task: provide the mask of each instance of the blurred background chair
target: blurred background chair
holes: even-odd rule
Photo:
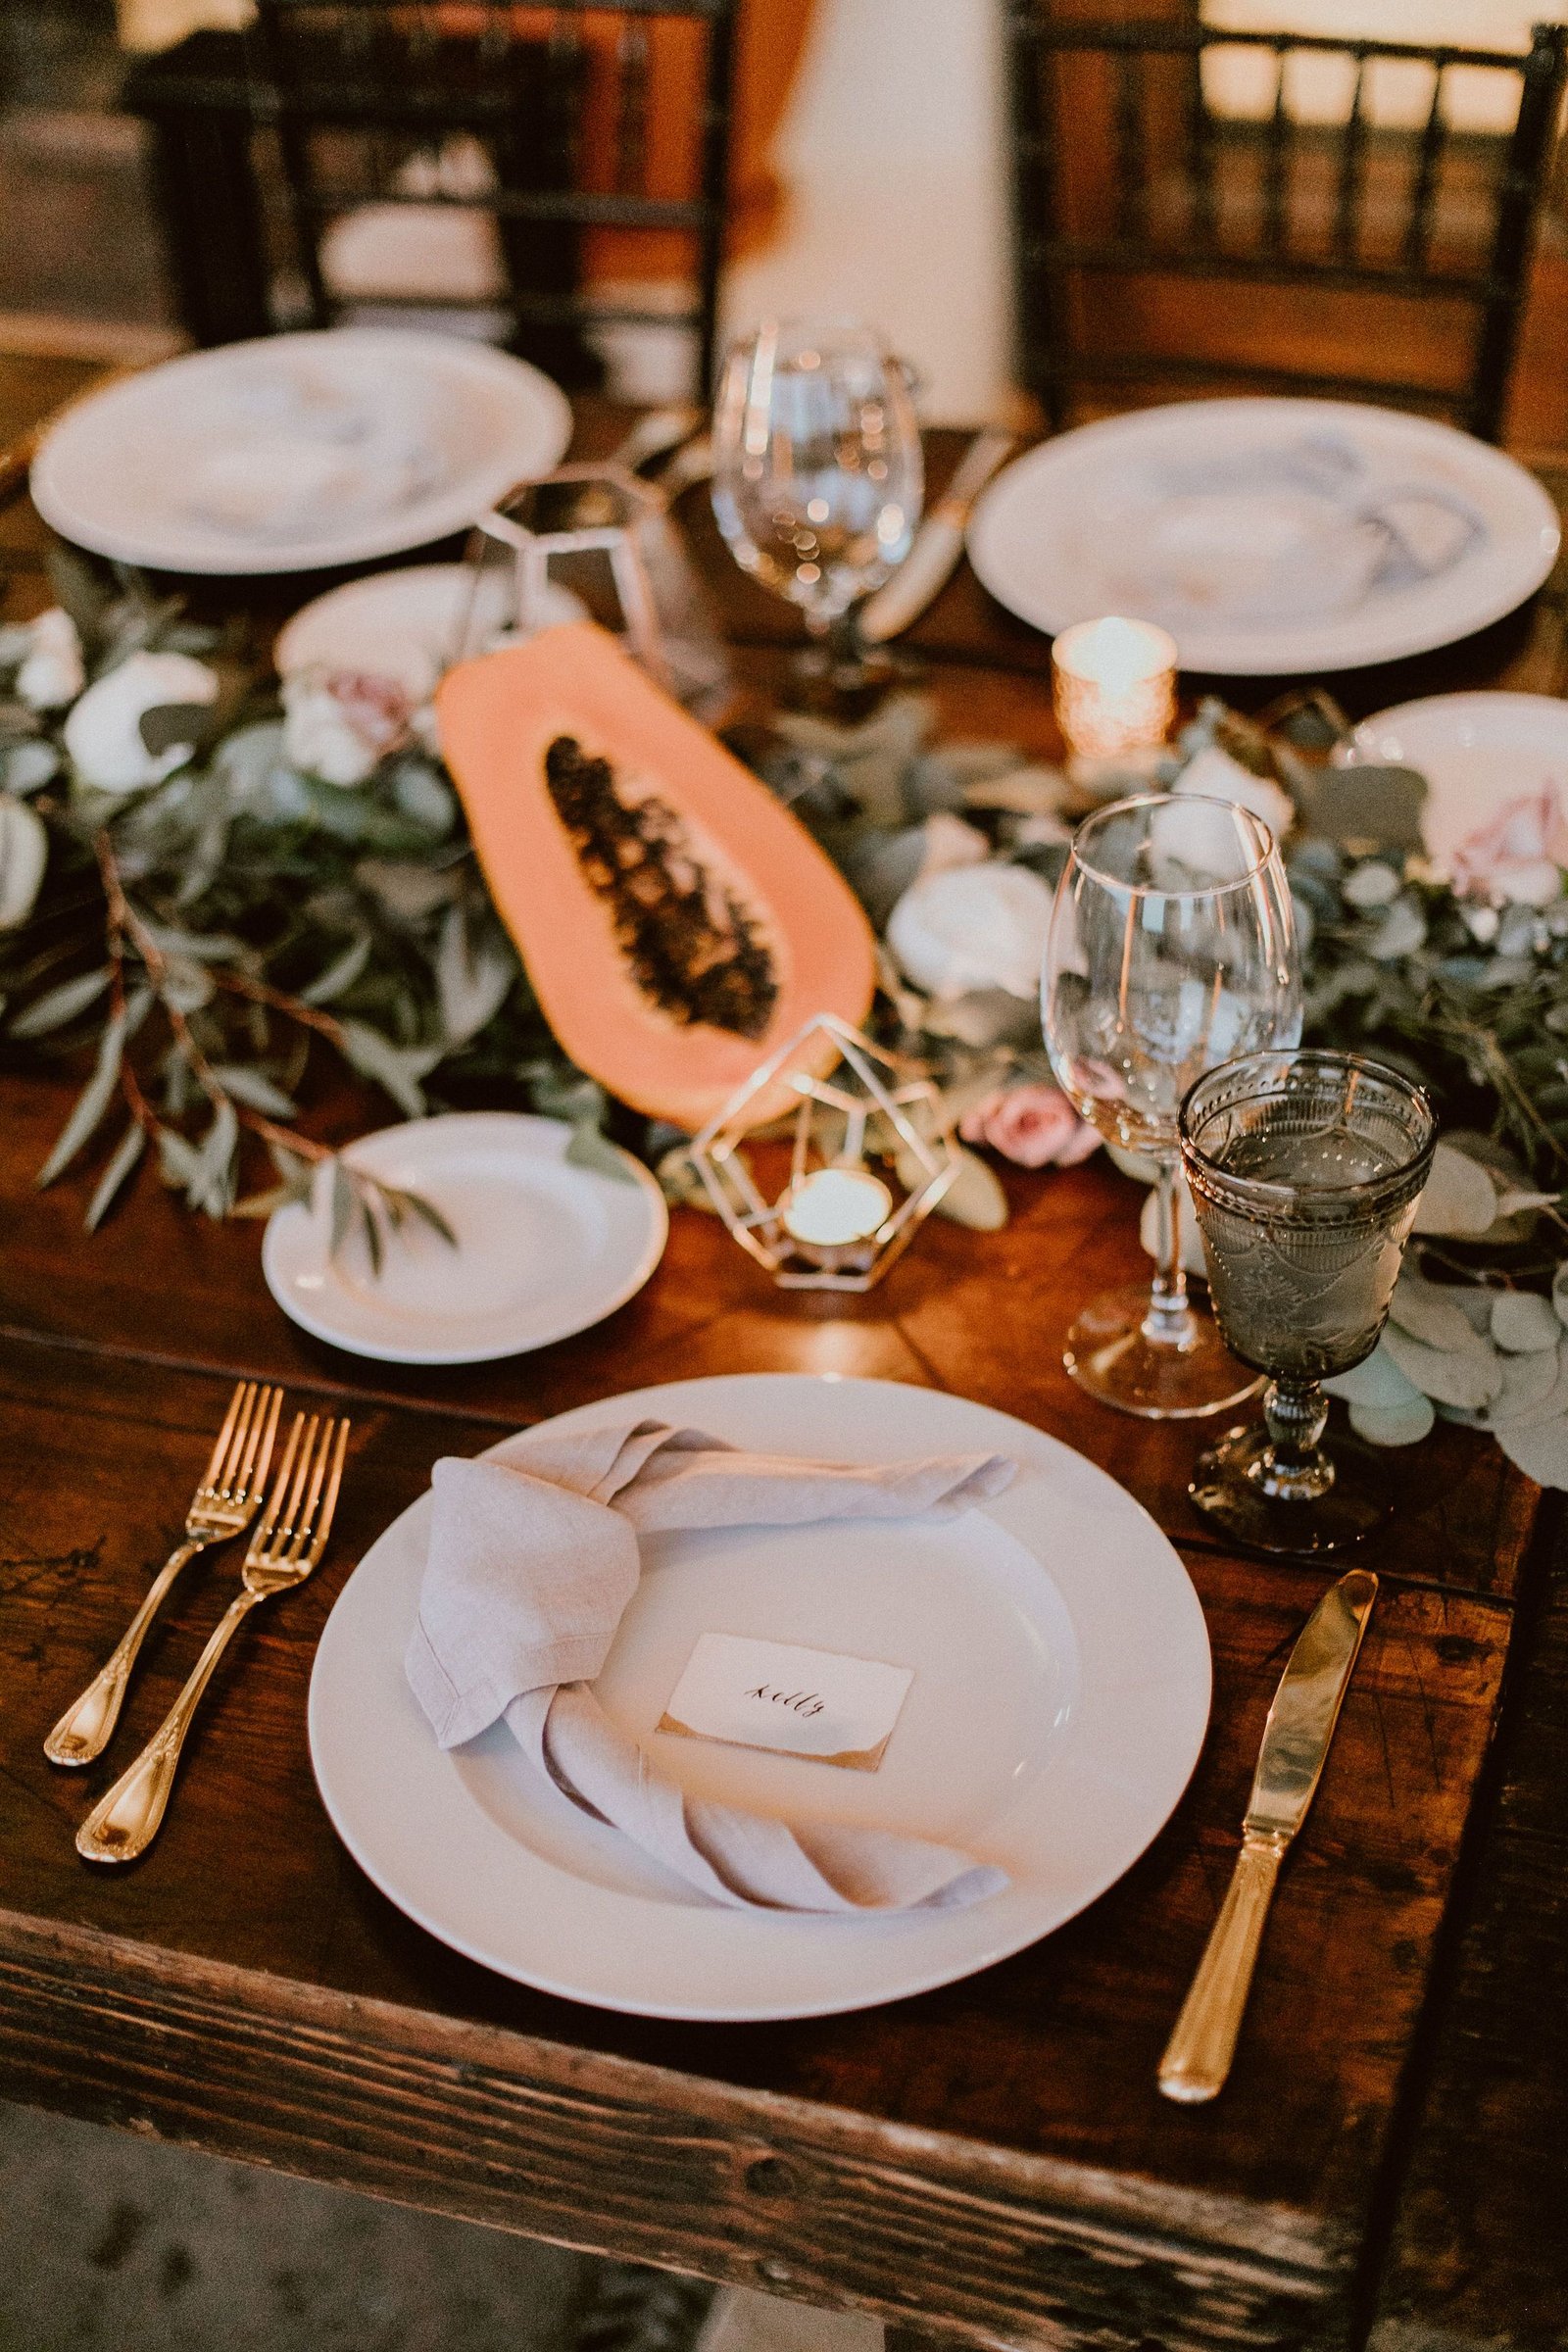
[[[691,393],[704,394],[710,378],[729,167],[736,0],[625,0],[613,11],[579,0],[540,8],[497,0],[257,0],[254,22],[241,31],[201,30],[131,69],[122,103],[153,126],[155,167],[182,321],[196,343],[213,344],[288,327],[424,315],[503,341],[572,388],[598,380],[606,339],[637,328],[682,339]]]
[[[1500,438],[1538,216],[1547,191],[1562,97],[1568,33],[1540,25],[1525,53],[1220,28],[1184,4],[1152,21],[1076,19],[1044,0],[1005,0],[1012,139],[1019,375],[1056,426],[1177,389],[1312,390],[1433,410],[1493,441]]]

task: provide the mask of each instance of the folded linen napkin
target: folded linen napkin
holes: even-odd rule
[[[500,1718],[570,1799],[613,1825],[694,1886],[727,1905],[840,1912],[969,1904],[1005,1885],[1005,1874],[943,1845],[821,1821],[790,1824],[683,1794],[606,1715],[590,1690],[640,1577],[639,1533],[936,1513],[952,1517],[1008,1485],[1016,1467],[1007,1457],[973,1453],[861,1467],[745,1453],[696,1431],[641,1420],[567,1435],[547,1429],[512,1440],[505,1459],[437,1461],[429,1552],[406,1666],[411,1685],[443,1748],[468,1740]]]

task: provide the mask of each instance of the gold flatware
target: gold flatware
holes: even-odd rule
[[[1377,1592],[1378,1578],[1367,1570],[1351,1570],[1324,1594],[1296,1643],[1269,1711],[1233,1879],[1159,2068],[1158,2087],[1165,2096],[1181,2102],[1200,2102],[1215,2096],[1227,2079],[1281,1862],[1311,1804]]]
[[[236,1386],[206,1471],[188,1508],[184,1539],[171,1553],[113,1652],[92,1682],[61,1717],[44,1742],[45,1755],[56,1764],[75,1767],[91,1762],[104,1750],[116,1727],[133,1667],[149,1626],[183,1567],[203,1549],[240,1535],[253,1517],[265,1493],[282,1396],[281,1388],[241,1381]]]
[[[248,1613],[262,1601],[305,1582],[320,1559],[335,1511],[350,1422],[296,1415],[265,1514],[251,1538],[242,1571],[243,1588],[220,1622],[170,1713],[139,1755],[82,1824],[74,1843],[85,1859],[108,1863],[127,1862],[145,1851],[160,1828],[177,1771],[184,1740],[199,1701],[228,1642]]]

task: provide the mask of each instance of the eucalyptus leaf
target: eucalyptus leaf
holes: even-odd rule
[[[442,1024],[447,1046],[452,1050],[466,1044],[482,1031],[503,1004],[516,971],[515,958],[502,953],[495,939],[472,942],[463,909],[455,905],[448,909],[442,924],[435,968]]]
[[[222,1088],[238,1102],[270,1117],[286,1119],[296,1115],[297,1106],[291,1098],[263,1071],[252,1066],[226,1062],[213,1064],[213,1074]]]
[[[350,990],[365,971],[373,952],[374,943],[369,931],[361,931],[315,980],[299,991],[301,1001],[315,1007],[326,1006],[336,1002]]]
[[[97,1001],[109,988],[113,975],[111,967],[106,965],[58,985],[24,1006],[10,1023],[10,1033],[17,1038],[35,1038],[65,1027]]]
[[[428,1198],[415,1191],[400,1191],[396,1196],[407,1212],[422,1222],[451,1248],[455,1250],[460,1247],[459,1236],[447,1218]]]
[[[166,1185],[189,1192],[192,1186],[199,1181],[200,1157],[198,1151],[181,1133],[172,1127],[160,1127],[158,1138],[161,1172]]]
[[[566,1162],[599,1173],[620,1184],[636,1187],[638,1179],[621,1152],[617,1150],[592,1121],[584,1120],[575,1124],[564,1153]]]
[[[180,927],[161,923],[143,914],[143,927],[159,949],[168,956],[180,957],[198,963],[228,962],[245,958],[247,952],[244,942],[234,935],[225,933],[204,934]]]
[[[330,1189],[329,1256],[334,1259],[339,1255],[349,1233],[355,1211],[355,1192],[349,1177],[340,1160],[334,1159],[331,1166]]]
[[[123,1009],[113,1011],[101,1038],[94,1070],[34,1182],[42,1190],[54,1181],[94,1134],[115,1098],[119,1083],[127,1019]]]
[[[1008,1221],[1007,1198],[995,1172],[978,1155],[959,1147],[956,1171],[935,1203],[938,1212],[968,1228],[981,1231],[1000,1231]],[[906,1148],[898,1153],[895,1163],[899,1178],[906,1192],[912,1192],[927,1181],[927,1172],[914,1153]]]
[[[231,1102],[224,1101],[216,1105],[212,1124],[198,1149],[197,1160],[186,1192],[192,1205],[219,1219],[225,1216],[233,1198],[234,1165],[240,1132],[237,1114]]]
[[[229,1209],[229,1218],[236,1220],[267,1220],[280,1208],[293,1204],[299,1196],[287,1185],[280,1183],[263,1192],[252,1194],[236,1200]]]
[[[343,1049],[354,1067],[379,1085],[412,1119],[426,1115],[427,1106],[420,1083],[441,1057],[441,1049],[425,1047],[415,1049],[399,1048],[378,1031],[358,1020],[344,1020],[340,1026]]]
[[[168,958],[160,992],[168,1003],[180,1012],[188,1015],[210,1003],[214,993],[214,983],[210,974],[203,965],[183,956],[172,956]]]
[[[88,1232],[95,1231],[108,1213],[122,1188],[141,1159],[146,1145],[146,1134],[140,1122],[133,1117],[92,1195],[84,1222]]]

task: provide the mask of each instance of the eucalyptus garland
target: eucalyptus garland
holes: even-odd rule
[[[372,1081],[405,1115],[503,1093],[573,1122],[585,1157],[613,1107],[557,1048],[486,891],[424,710],[389,681],[354,677],[279,684],[263,665],[129,585],[120,597],[0,631],[0,1034],[10,1052],[91,1067],[38,1182],[91,1165],[87,1224],[96,1226],[144,1161],[208,1215],[261,1214],[308,1190],[317,1164],[333,1158],[334,1223],[363,1220],[372,1253],[405,1217],[432,1211],[361,1176],[301,1120],[306,1096],[330,1117],[334,1064]],[[1311,696],[1261,727],[1208,705],[1172,755],[1164,780],[1252,799],[1291,840],[1290,871],[1308,957],[1307,1037],[1377,1052],[1428,1085],[1445,1121],[1489,1153],[1498,1197],[1532,1199],[1530,1240],[1500,1215],[1486,1241],[1555,1263],[1568,1171],[1568,846],[1526,810],[1459,874],[1438,875],[1420,849],[1421,779],[1392,770],[1342,775],[1324,760],[1342,722]],[[1031,1162],[1082,1155],[1082,1134],[1021,1111],[1050,1094],[1034,991],[1043,927],[1082,793],[1061,770],[997,743],[935,742],[930,706],[905,694],[858,728],[788,714],[743,750],[844,869],[883,935],[881,1032],[933,1068],[965,1134]],[[1002,1221],[1001,1188],[972,1154],[952,1205],[975,1225]],[[631,1135],[657,1159],[680,1139],[656,1131]]]
[[[412,1117],[465,1090],[507,1082],[541,1107],[596,1127],[604,1099],[558,1052],[475,865],[453,788],[405,711],[381,710],[361,773],[321,758],[336,782],[300,764],[274,680],[171,612],[130,594],[79,633],[62,612],[0,634],[0,1016],[13,1049],[72,1065],[90,1054],[90,1074],[37,1179],[44,1186],[94,1155],[86,1223],[95,1228],[144,1160],[207,1215],[261,1215],[308,1191],[316,1165],[330,1159],[336,1235],[358,1220],[374,1261],[386,1237],[412,1214],[446,1229],[431,1204],[368,1179],[299,1124],[302,1092],[331,1095],[331,1065],[347,1065]],[[243,1189],[253,1169],[266,1171],[264,1189]]]

